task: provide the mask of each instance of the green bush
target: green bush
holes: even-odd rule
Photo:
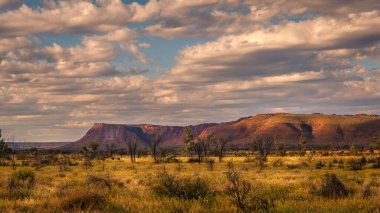
[[[360,160],[354,159],[350,159],[348,162],[348,166],[350,170],[362,170],[363,165],[361,160],[359,159]]]
[[[162,196],[170,197],[174,197],[182,199],[187,199],[189,200],[194,199],[198,199],[206,197],[210,192],[209,185],[207,181],[199,177],[194,178],[186,177],[177,177],[176,175],[170,174],[165,171],[156,175],[156,180],[151,184],[151,188],[155,194]]]
[[[31,188],[34,186],[35,182],[35,172],[29,169],[21,169],[23,170],[14,171],[9,179],[8,185],[8,189],[11,191],[16,188]]]

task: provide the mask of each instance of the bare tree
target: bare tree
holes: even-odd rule
[[[148,143],[150,147],[151,151],[151,154],[153,158],[155,163],[157,163],[159,162],[158,155],[158,151],[159,147],[162,142],[162,139],[160,133],[157,131],[152,132],[154,133],[148,133],[147,135]]]
[[[136,156],[138,145],[137,139],[135,138],[128,138],[126,141],[132,164],[136,163]]]
[[[196,153],[198,157],[198,163],[201,163],[202,159],[203,149],[205,142],[204,139],[200,138],[197,138],[194,142],[192,146],[192,151],[193,149]]]
[[[89,149],[87,147],[83,146],[81,152],[82,152],[84,156],[84,160],[85,160],[84,162],[86,170],[90,165],[91,167],[91,162],[90,153]]]
[[[0,131],[0,165],[3,165],[4,164],[3,161],[4,160],[8,158],[10,153],[11,153],[11,149],[8,146],[4,140],[3,138],[2,140],[1,128]]]
[[[222,158],[224,157],[224,153],[226,149],[228,144],[232,141],[232,136],[230,135],[221,135],[217,137],[216,137],[214,141],[213,139],[213,143],[214,147],[219,159],[219,162],[222,162]]]
[[[265,162],[267,161],[267,156],[270,154],[274,141],[273,137],[265,135],[258,135],[254,141],[253,140],[252,146],[255,151],[258,151],[259,155],[259,159],[260,157],[262,161]]]

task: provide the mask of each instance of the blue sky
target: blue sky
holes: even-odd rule
[[[260,113],[288,112],[293,113],[311,113],[315,112],[343,114],[367,113],[372,114],[380,113],[380,29],[380,8],[377,0],[352,1],[348,2],[323,0],[316,2],[303,1],[295,2],[232,0],[227,1],[211,0],[184,1],[176,0],[123,1],[117,0],[77,1],[31,1],[8,0],[0,2],[0,125],[6,138],[18,137],[31,141],[75,141],[95,122],[116,123],[145,123],[183,125],[211,122],[222,122]]]

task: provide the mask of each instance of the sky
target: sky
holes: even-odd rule
[[[304,0],[293,1],[275,0],[149,0],[136,1],[126,0],[59,1],[45,0],[0,0],[0,128],[6,141],[76,141],[96,122],[104,123],[182,125],[228,121],[261,113],[287,112],[292,113],[380,114],[380,0],[320,0],[316,1]]]

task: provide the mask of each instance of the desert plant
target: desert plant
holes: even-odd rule
[[[348,196],[348,192],[344,184],[339,180],[335,174],[326,174],[321,184],[320,192],[321,196],[328,198],[334,198],[334,199],[347,197]]]
[[[364,188],[362,196],[364,199],[367,199],[371,197],[373,193],[371,189],[371,186],[368,184],[364,186]]]
[[[322,161],[319,161],[316,165],[316,169],[321,169],[326,166],[325,165]]]
[[[230,186],[228,186],[226,193],[230,196],[237,207],[243,211],[247,210],[247,201],[248,195],[251,189],[251,184],[247,181],[242,179],[240,173],[234,169],[233,165],[231,166],[230,166],[226,174],[227,178],[227,179],[230,183]]]
[[[151,154],[155,163],[159,163],[158,152],[160,146],[163,141],[159,131],[157,130],[154,131],[154,132],[147,134],[146,133],[147,140],[148,138],[148,143],[151,150]]]
[[[138,147],[137,139],[133,138],[132,140],[132,138],[128,138],[126,141],[130,157],[132,164],[136,163],[136,155]]]
[[[274,142],[272,141],[274,140],[273,137],[265,135],[260,135],[256,137],[252,144],[252,148],[257,151],[259,155],[258,155],[257,159],[260,161],[266,162],[267,161],[267,157],[270,153]]]
[[[268,201],[264,199],[254,195],[250,192],[252,187],[250,183],[242,178],[240,172],[236,171],[232,163],[228,164],[228,170],[226,174],[227,180],[229,181],[230,185],[227,187],[226,194],[231,197],[232,200],[238,209],[244,212],[258,211],[261,210],[267,211],[270,206]]]
[[[208,169],[211,171],[215,170],[214,169],[215,160],[213,159],[208,159],[207,161]]]
[[[162,196],[170,197],[174,197],[182,199],[187,199],[187,200],[204,198],[210,192],[209,185],[207,181],[199,177],[194,178],[186,177],[179,177],[175,175],[169,173],[164,171],[157,174],[155,181],[151,184],[151,188],[155,194]]]
[[[380,157],[379,157],[375,159],[372,165],[372,168],[380,168]]]
[[[35,172],[29,169],[22,169],[14,172],[13,172],[9,180],[8,188],[10,191],[15,188],[20,187],[32,188],[34,186],[35,182]]]
[[[83,191],[79,192],[78,190],[78,192],[70,194],[69,196],[63,198],[63,200],[61,204],[61,208],[66,212],[75,212],[79,210],[88,212],[89,211],[99,210],[103,208],[107,202],[107,198],[103,195],[99,193]]]
[[[348,162],[348,166],[350,170],[362,170],[363,165],[360,159],[359,160],[357,159],[350,159]]]

